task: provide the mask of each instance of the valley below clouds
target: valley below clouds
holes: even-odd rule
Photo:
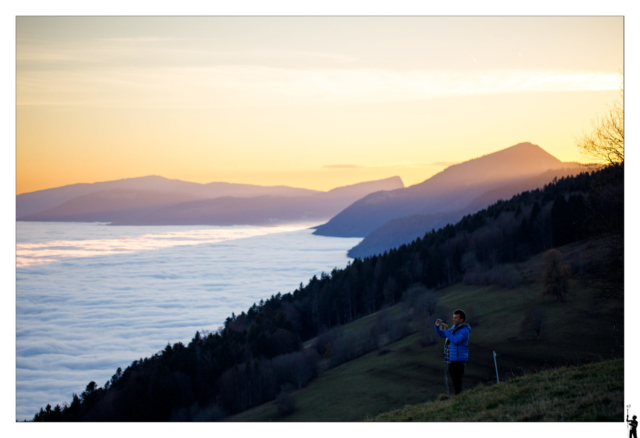
[[[94,223],[37,223],[17,222],[17,317],[16,328],[17,353],[16,362],[17,420],[30,419],[42,406],[71,403],[72,393],[80,394],[92,380],[102,387],[118,367],[126,368],[133,360],[151,356],[170,343],[191,341],[197,330],[215,331],[232,312],[239,313],[274,294],[291,292],[315,275],[347,266],[347,250],[362,239],[313,236],[310,227],[317,224],[293,224],[276,227],[115,227]]]

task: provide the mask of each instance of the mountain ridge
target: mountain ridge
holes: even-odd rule
[[[26,215],[18,216],[18,220],[34,221],[109,222],[115,225],[257,225],[299,221],[326,220],[361,197],[373,192],[404,187],[401,177],[393,177],[335,188],[327,192],[312,191],[305,189],[279,188],[275,191],[261,186],[235,185],[230,183],[212,183],[196,186],[177,180],[168,184],[173,191],[144,190],[119,187],[111,188],[73,197],[51,208]],[[137,186],[147,188],[160,180],[167,188],[167,179],[160,177],[145,177],[144,184]],[[212,197],[212,189],[220,189],[222,184],[227,186]],[[182,186],[191,190],[179,191]],[[226,195],[230,189],[234,196]]]
[[[391,220],[416,214],[428,214],[449,213],[464,209],[471,202],[483,193],[499,186],[533,177],[549,169],[560,168],[568,166],[545,151],[540,146],[529,143],[519,143],[508,148],[451,166],[419,184],[391,191],[371,194],[359,200],[316,229],[313,234],[338,237],[364,237]]]
[[[78,183],[31,192],[21,194],[16,196],[16,218],[19,219],[30,214],[39,213],[58,206],[76,197],[105,190],[120,188],[134,190],[143,190],[181,192],[204,197],[211,197],[217,191],[220,196],[234,195],[239,196],[256,196],[262,194],[278,194],[284,196],[293,196],[310,195],[319,191],[308,189],[296,188],[285,186],[262,186],[221,182],[198,183],[168,178],[156,175],[147,176],[89,183]]]
[[[464,208],[458,211],[420,215],[416,214],[394,219],[386,223],[367,235],[362,241],[348,251],[348,256],[354,258],[362,258],[382,253],[387,250],[406,244],[432,230],[441,228],[449,224],[454,224],[468,214],[472,214],[502,199],[508,199],[517,194],[539,188],[553,181],[554,178],[561,178],[575,175],[585,170],[582,166],[549,170],[536,177],[497,187],[486,192],[476,198]]]

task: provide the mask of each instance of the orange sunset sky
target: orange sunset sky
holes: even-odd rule
[[[17,194],[81,182],[92,182],[151,175],[204,183],[216,181],[265,185],[286,185],[320,190],[397,175],[408,185],[419,183],[448,166],[528,140],[564,161],[583,161],[574,140],[590,128],[592,119],[620,97],[623,62],[623,17],[17,17],[17,131]]]

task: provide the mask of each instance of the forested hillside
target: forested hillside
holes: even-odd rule
[[[555,247],[583,239],[607,235],[611,244],[601,250],[609,262],[601,266],[583,266],[584,270],[613,298],[622,298],[624,184],[623,165],[612,165],[603,169],[557,180],[540,189],[524,192],[464,218],[456,224],[428,232],[424,237],[378,256],[355,260],[347,266],[312,279],[291,293],[278,294],[238,315],[231,315],[217,333],[197,333],[188,345],[174,344],[148,358],[135,361],[123,371],[119,368],[111,379],[102,386],[92,382],[67,405],[45,408],[35,415],[34,421],[155,421],[213,419],[239,412],[273,399],[286,388],[303,388],[318,373],[319,351],[312,349],[302,349],[302,344],[336,326],[351,322],[398,302],[406,291],[417,285],[424,290],[441,288],[462,281],[471,284],[504,283],[505,287],[517,287],[518,275],[504,268],[501,264],[526,260],[533,255]]]

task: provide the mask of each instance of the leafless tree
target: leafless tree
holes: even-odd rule
[[[569,289],[570,271],[570,265],[562,264],[562,257],[559,251],[552,249],[545,253],[543,257],[545,264],[542,281],[544,288],[543,295],[552,295],[556,297],[557,301],[564,302],[564,298]]]
[[[610,106],[605,114],[601,116],[597,116],[592,122],[592,132],[584,134],[581,138],[577,139],[577,144],[583,155],[595,161],[599,164],[619,164],[624,162],[624,114],[623,93],[621,89],[621,95],[620,99]]]
[[[609,165],[609,169],[594,183],[587,199],[591,207],[589,216],[586,221],[591,230],[607,237],[601,241],[603,262],[587,276],[589,281],[600,290],[601,297],[622,302],[624,298],[624,99],[623,91],[621,86],[620,99],[610,106],[605,114],[592,121],[592,131],[576,141],[577,145],[583,154],[601,164]]]

